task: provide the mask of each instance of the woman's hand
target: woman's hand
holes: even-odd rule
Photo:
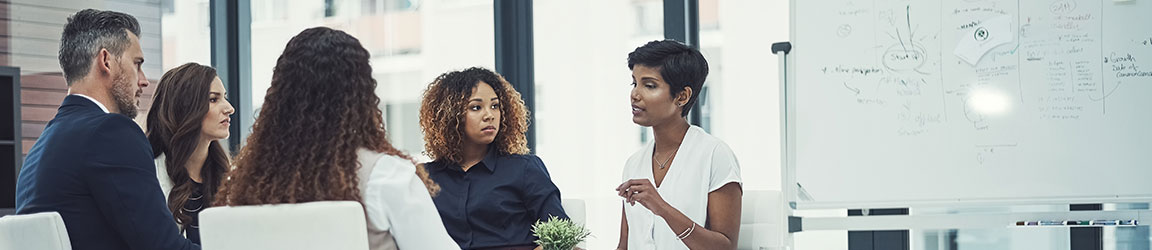
[[[655,215],[663,217],[667,209],[668,205],[661,197],[652,183],[647,179],[631,179],[621,184],[616,190],[619,196],[623,197],[631,206],[638,202],[646,208],[653,212]]]

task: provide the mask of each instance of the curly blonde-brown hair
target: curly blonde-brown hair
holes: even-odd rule
[[[520,154],[529,154],[525,134],[528,128],[528,111],[520,95],[504,77],[488,69],[474,67],[459,71],[447,72],[437,77],[425,90],[420,110],[420,125],[424,134],[426,154],[435,161],[445,161],[458,164],[463,163],[461,147],[464,143],[464,115],[468,99],[477,85],[482,81],[491,86],[498,96],[502,115],[499,130],[492,145],[499,155]]]
[[[375,94],[376,82],[372,77],[368,51],[363,48],[357,39],[341,31],[319,27],[305,30],[290,40],[274,68],[272,82],[247,142],[236,158],[234,168],[225,179],[217,195],[216,205],[246,205],[292,203],[329,200],[345,200],[362,201],[358,174],[359,165],[357,150],[361,148],[413,160],[388,143],[379,99]],[[429,179],[426,171],[418,166],[414,170],[425,183],[430,193],[434,194],[439,188]]]

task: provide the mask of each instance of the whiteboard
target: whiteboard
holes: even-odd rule
[[[801,204],[892,204],[1042,200],[1059,201],[1109,201],[1152,197],[1152,0],[914,0],[792,0],[792,52],[789,56],[789,78],[794,108],[786,119],[794,126],[793,154],[797,181],[814,200]]]

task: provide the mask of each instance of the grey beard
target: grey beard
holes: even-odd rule
[[[132,119],[135,119],[137,115],[137,108],[138,100],[134,100],[135,93],[131,93],[130,86],[126,78],[119,78],[115,83],[111,92],[115,104],[120,113]]]

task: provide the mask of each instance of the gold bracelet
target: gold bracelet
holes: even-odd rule
[[[677,236],[680,241],[681,239],[681,241],[687,238],[694,230],[696,224],[693,222],[690,228],[685,230],[685,231]]]

